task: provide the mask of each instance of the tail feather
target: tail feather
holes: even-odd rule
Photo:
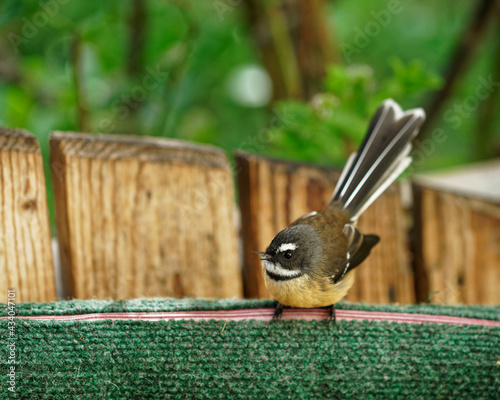
[[[356,212],[351,218],[353,220],[357,220],[362,213],[397,179],[412,162],[412,157],[406,157],[398,163],[394,169],[388,171],[386,175],[380,180],[380,184],[372,189],[372,190],[368,195],[366,201],[359,205],[355,204],[351,207],[357,207]]]
[[[342,173],[332,198],[332,202],[340,202],[343,208],[347,210],[353,220],[357,219],[362,212],[408,167],[411,162],[409,155],[412,147],[411,142],[415,137],[425,118],[425,112],[421,109],[414,109],[403,112],[398,104],[389,98],[381,104],[371,121],[366,135],[357,153],[351,155]]]

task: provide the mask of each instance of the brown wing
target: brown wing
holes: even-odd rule
[[[362,235],[352,224],[345,224],[344,231],[348,239],[348,253],[343,268],[340,268],[332,278],[333,283],[339,282],[344,276],[346,274],[351,271],[364,261],[368,256],[372,248],[379,242],[380,238],[375,235]]]

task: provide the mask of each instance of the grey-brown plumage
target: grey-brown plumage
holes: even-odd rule
[[[358,151],[350,156],[344,168],[329,205],[320,212],[305,215],[277,234],[267,249],[263,257],[263,271],[267,288],[281,304],[296,307],[318,307],[331,305],[342,299],[354,282],[354,269],[369,255],[370,251],[380,240],[376,235],[363,235],[355,227],[358,217],[410,164],[411,143],[426,117],[422,109],[404,111],[392,100],[388,99],[381,104],[371,121],[366,135]]]

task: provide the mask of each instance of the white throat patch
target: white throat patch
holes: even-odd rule
[[[293,270],[289,270],[284,268],[278,263],[274,263],[266,260],[264,263],[266,270],[270,273],[281,277],[285,277],[290,278],[297,277],[301,275],[300,271]]]
[[[277,250],[279,252],[283,252],[291,250],[295,250],[297,247],[298,246],[294,243],[284,243],[280,245]]]

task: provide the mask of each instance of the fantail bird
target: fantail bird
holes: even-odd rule
[[[377,235],[363,235],[355,227],[357,219],[410,164],[412,160],[409,154],[412,147],[411,143],[425,119],[425,112],[420,108],[403,112],[397,103],[389,98],[380,105],[370,123],[364,139],[357,153],[351,154],[341,174],[329,204],[321,211],[304,215],[276,235],[263,255],[263,270],[266,287],[278,303],[273,319],[279,319],[284,305],[294,307],[307,308],[331,306],[331,318],[335,315],[334,305],[345,297],[354,282],[355,268],[368,257],[370,250],[380,241]]]

